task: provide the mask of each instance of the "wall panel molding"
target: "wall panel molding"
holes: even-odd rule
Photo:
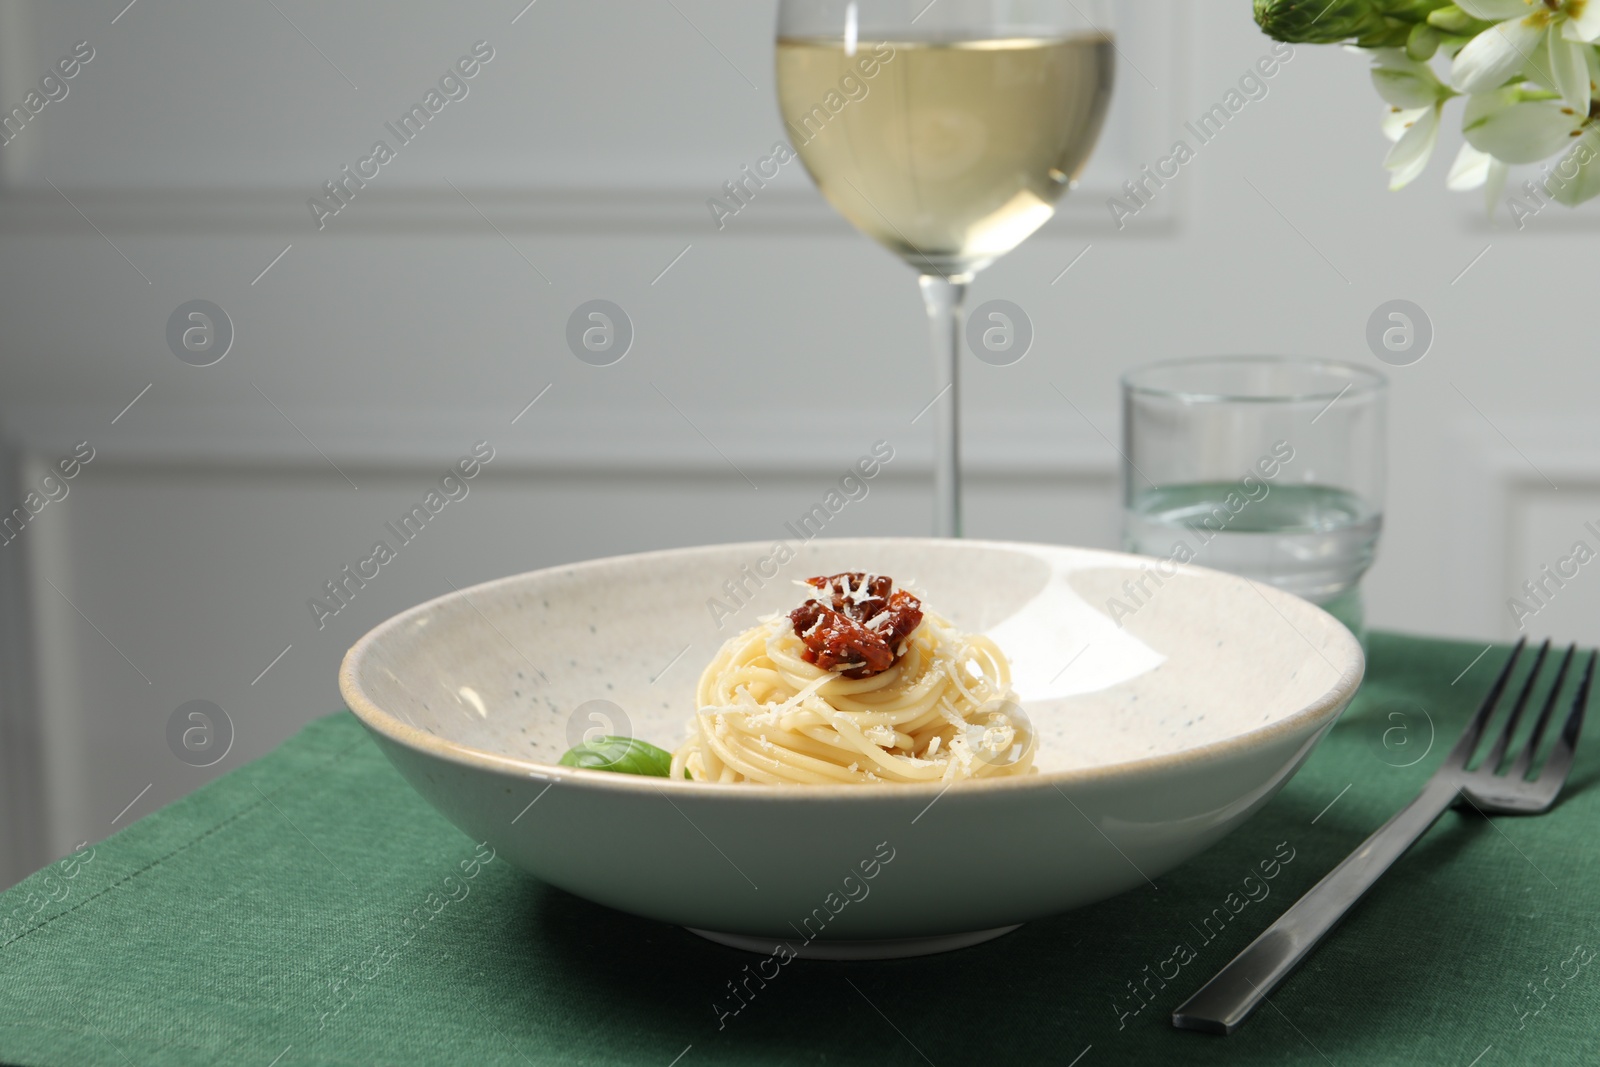
[[[24,537],[0,547],[0,889],[6,888],[49,860],[53,854],[46,840],[46,785],[42,771],[45,749],[35,685],[32,598],[29,594],[29,547]],[[0,498],[9,502],[18,498],[23,453],[0,434]]]
[[[288,412],[304,438],[269,406],[191,405],[167,408],[146,399],[139,417],[119,424],[115,443],[104,443],[107,464],[276,467],[296,470],[334,462],[388,470],[430,467],[453,459],[477,439],[492,441],[503,466],[542,471],[680,474],[690,476],[731,472],[719,448],[743,468],[780,473],[831,472],[877,438],[887,438],[901,454],[896,470],[932,471],[928,428],[864,412],[720,415],[709,429],[714,447],[684,417],[663,403],[630,409],[625,417],[561,406],[557,388],[518,418],[523,398],[512,398],[503,409],[298,408]],[[1109,411],[1086,411],[1090,424],[1072,412],[1059,417],[1031,413],[1000,415],[967,411],[965,467],[975,475],[1115,478],[1120,461],[1112,445],[1095,429],[1113,430],[1117,416]],[[103,427],[114,410],[102,404],[29,407],[11,414],[11,432],[21,451],[46,458],[71,451],[89,427]],[[809,450],[792,446],[800,438],[824,443]]]
[[[1520,511],[1537,495],[1583,492],[1600,493],[1600,437],[1591,421],[1558,418],[1539,420],[1502,420],[1498,430],[1479,422],[1458,424],[1450,439],[1448,478],[1448,537],[1445,553],[1453,579],[1448,585],[1448,603],[1453,615],[1471,630],[1505,639],[1515,634],[1503,599],[1528,575],[1514,573],[1514,535]],[[1584,635],[1573,634],[1571,638],[1600,644],[1600,632]]]
[[[84,218],[106,232],[171,236],[222,236],[270,231],[296,241],[325,241],[389,234],[457,234],[470,237],[495,236],[491,226],[517,233],[650,235],[665,233],[721,240],[743,237],[849,235],[857,233],[810,187],[771,187],[719,230],[705,204],[707,190],[691,187],[654,187],[611,190],[550,187],[515,189],[460,186],[460,193],[448,187],[363,190],[320,231],[306,205],[305,188],[270,187],[204,190],[13,187],[0,194],[0,233],[92,234]],[[1104,204],[1109,190],[1080,189],[1061,200],[1057,214],[1031,241],[1118,233]],[[1122,237],[1147,239],[1171,234],[1177,222],[1176,197],[1154,203]]]
[[[178,136],[122,143],[116,164],[92,146],[117,108],[154,93],[159,80],[139,78],[136,65],[151,26],[130,23],[119,36],[98,38],[101,57],[85,68],[75,89],[0,154],[0,231],[82,229],[80,210],[107,232],[249,232],[278,229],[287,239],[484,227],[483,218],[445,180],[453,181],[497,225],[509,231],[719,234],[706,201],[772,142],[785,137],[764,71],[758,77],[763,105],[716,108],[692,100],[702,130],[670,152],[630,156],[625,143],[598,136],[588,111],[577,106],[546,114],[538,123],[539,147],[503,134],[518,100],[548,89],[537,73],[540,44],[501,42],[503,57],[475,91],[486,101],[443,113],[427,147],[410,148],[395,172],[382,171],[320,234],[305,201],[384,129],[380,121],[401,99],[374,87],[355,105],[302,116],[296,139],[284,141],[264,168],[257,130],[273,127],[274,108],[248,86],[218,84],[216,105],[229,104],[230,122],[208,127],[210,112],[187,100],[170,117]],[[1105,203],[1144,167],[1167,154],[1186,114],[1192,13],[1180,0],[1118,0],[1119,81],[1106,133],[1079,186],[1037,238],[1116,232]],[[0,5],[0,87],[8,101],[21,95],[64,40],[88,32],[86,16],[32,0]],[[850,232],[792,162],[721,233],[764,234]],[[650,68],[662,58],[647,21],[617,28],[611,58]],[[758,66],[770,64],[770,29],[753,38],[748,8],[719,0],[700,9],[728,6],[723,23],[739,28],[738,57]],[[660,99],[646,98],[619,113],[655,128],[683,122],[684,89],[663,84]],[[1148,237],[1167,234],[1181,217],[1185,192],[1158,196],[1125,233]],[[202,49],[213,14],[185,19],[182,1],[164,15],[171,48]],[[353,52],[413,48],[420,25],[347,42]],[[588,63],[545,46],[552,76]],[[616,118],[618,102],[586,77],[601,113]],[[595,18],[568,10],[559,19],[573,31],[590,32]],[[128,101],[106,101],[121,83]]]

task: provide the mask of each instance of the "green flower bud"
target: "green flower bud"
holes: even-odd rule
[[[1424,62],[1432,58],[1441,43],[1441,35],[1439,31],[1427,23],[1417,23],[1411,27],[1406,44],[1407,55],[1414,60]]]
[[[1428,24],[1450,35],[1471,38],[1494,24],[1493,23],[1475,18],[1454,4],[1448,4],[1429,13],[1427,17]]]
[[[1272,38],[1291,43],[1333,43],[1387,31],[1388,25],[1375,0],[1254,0],[1254,17],[1258,25]]]
[[[1353,39],[1363,47],[1401,47],[1406,45],[1412,26],[1425,22],[1435,10],[1447,6],[1449,0],[1254,0],[1254,16],[1259,26],[1272,38],[1293,43],[1333,43]]]
[[[1434,11],[1450,5],[1448,0],[1379,0],[1378,6],[1386,16],[1410,24],[1414,24],[1426,21]]]
[[[1407,47],[1413,27],[1412,25],[1395,19],[1386,18],[1384,27],[1357,38],[1356,43],[1359,47],[1372,48],[1396,48]]]

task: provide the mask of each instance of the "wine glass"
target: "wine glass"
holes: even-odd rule
[[[932,329],[935,366],[936,478],[934,534],[947,537],[961,536],[957,347],[966,288],[975,274],[1028,237],[1053,215],[1056,203],[1078,178],[1098,139],[1112,91],[1114,55],[1108,0],[779,0],[775,74],[780,107],[795,150],[826,199],[854,226],[881,242],[916,269]]]

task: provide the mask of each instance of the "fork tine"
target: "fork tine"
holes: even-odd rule
[[[1585,713],[1597,658],[1600,652],[1591,652],[1586,668],[1571,710],[1563,726],[1562,732],[1537,780],[1543,783],[1554,776],[1554,783],[1557,788],[1564,782],[1573,762],[1575,749]]]
[[[1446,757],[1445,764],[1460,767],[1465,767],[1482,733],[1484,727],[1499,699],[1526,644],[1526,637],[1518,641],[1492,686],[1455,745]]]
[[[1551,644],[1550,639],[1546,639],[1540,647],[1534,662],[1513,707],[1493,745],[1489,754],[1478,769],[1496,774],[1532,693]]]
[[[1564,685],[1569,668],[1575,656],[1576,644],[1572,644],[1566,652],[1529,738],[1515,759],[1509,773],[1514,779],[1524,780],[1541,744],[1554,708]]]

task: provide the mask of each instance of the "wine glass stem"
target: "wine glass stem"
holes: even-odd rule
[[[962,276],[924,275],[919,280],[930,323],[935,374],[935,398],[927,413],[935,420],[935,493],[934,536],[952,538],[962,537],[961,472],[960,458],[958,358],[962,311],[969,278]]]

